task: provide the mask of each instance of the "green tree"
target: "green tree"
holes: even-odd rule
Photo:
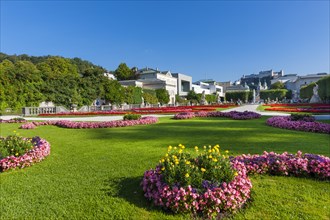
[[[195,91],[191,90],[190,90],[187,95],[187,100],[194,102],[198,102],[199,98],[196,93]]]
[[[160,104],[164,105],[162,104],[167,104],[170,100],[168,91],[165,89],[158,89],[154,90],[156,91],[156,96],[158,100],[160,103]]]
[[[114,74],[119,81],[122,80],[127,80],[134,79],[134,74],[132,70],[125,64],[127,63],[121,63],[115,71]]]
[[[283,82],[279,81],[275,82],[277,83],[272,84],[270,88],[273,89],[285,89],[285,86]]]

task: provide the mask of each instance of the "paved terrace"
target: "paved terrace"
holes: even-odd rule
[[[43,117],[45,118],[39,117],[22,117],[25,119],[31,121],[36,121],[55,120],[59,120],[80,121],[110,121],[119,120],[123,119],[123,116],[96,116],[94,117]],[[239,111],[241,112],[246,111],[253,111],[265,116],[286,116],[291,115],[287,113],[275,112],[265,112],[259,111],[257,110],[258,104],[250,104],[248,105],[243,105],[238,107],[225,110],[222,112]],[[315,118],[319,120],[330,120],[330,115],[314,115]],[[21,117],[18,115],[10,115],[6,116],[0,116],[0,119],[8,120],[9,119],[17,117]],[[171,115],[149,114],[151,115],[142,115],[144,116],[165,117],[173,117],[173,115],[172,115]]]

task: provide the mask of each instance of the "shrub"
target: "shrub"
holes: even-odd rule
[[[141,115],[139,114],[125,114],[123,118],[125,120],[137,120],[141,118]]]
[[[314,118],[311,114],[305,113],[306,114],[301,114],[291,113],[290,119],[293,121],[307,121],[312,122],[310,121],[315,121],[315,116]]]

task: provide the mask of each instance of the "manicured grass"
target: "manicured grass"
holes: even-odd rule
[[[53,126],[42,126],[32,130],[18,130],[19,124],[0,124],[2,137],[13,134],[13,130],[17,130],[22,136],[30,137],[38,135],[47,140],[51,143],[51,154],[45,161],[24,169],[0,173],[0,213],[1,219],[52,219],[56,218],[63,219],[187,219],[190,215],[173,215],[153,206],[144,199],[140,184],[141,179],[145,170],[155,167],[160,158],[165,154],[168,145],[184,144],[192,153],[194,146],[212,145],[219,144],[223,150],[227,149],[234,155],[245,153],[261,153],[265,150],[280,153],[284,151],[294,153],[300,150],[307,152],[329,156],[329,135],[288,130],[270,127],[265,124],[266,116],[256,120],[240,121],[221,118],[199,118],[187,120],[174,120],[167,118],[160,118],[159,124],[121,128],[95,129],[87,129],[81,130],[60,128]],[[310,179],[287,177],[261,176],[252,176],[253,190],[251,202],[240,212],[232,217],[235,219],[330,219],[330,183]]]

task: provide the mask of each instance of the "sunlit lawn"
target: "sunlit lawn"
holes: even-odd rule
[[[188,150],[192,150],[194,146],[212,145],[219,144],[223,150],[227,149],[234,155],[269,151],[294,153],[300,151],[330,156],[330,142],[329,135],[286,130],[266,126],[264,117],[258,120],[240,121],[218,118],[207,118],[177,121],[169,118],[161,118],[159,124],[121,128],[95,129],[76,130],[60,128],[53,126],[38,127],[34,130],[19,130],[20,135],[29,137],[38,135],[48,140],[51,144],[51,154],[45,161],[28,168],[8,172],[0,173],[0,219],[134,219],[186,219],[190,216],[174,215],[155,207],[149,202],[144,199],[140,184],[144,171],[155,166],[161,157],[165,154],[168,145],[184,144]],[[330,219],[330,183],[310,179],[286,177],[262,176],[252,176],[253,188],[252,199],[245,208],[232,217],[236,219]],[[18,124],[1,124],[1,136],[13,134],[13,130],[18,130]]]

